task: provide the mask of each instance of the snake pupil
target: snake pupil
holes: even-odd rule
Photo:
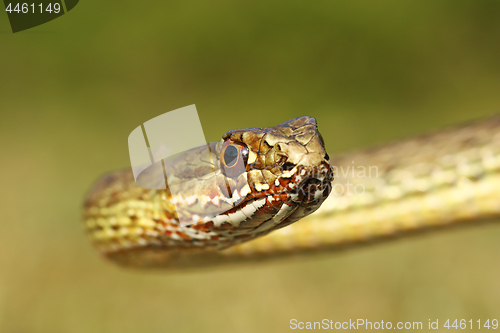
[[[235,165],[238,159],[238,150],[234,145],[230,145],[225,149],[224,156],[224,162],[227,167],[231,167],[231,166]]]

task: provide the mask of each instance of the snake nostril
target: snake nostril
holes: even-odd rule
[[[295,166],[293,163],[289,162],[285,162],[282,166],[282,170],[284,171],[288,171],[292,170]]]

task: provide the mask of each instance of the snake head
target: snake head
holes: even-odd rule
[[[230,131],[224,135],[221,141],[222,148],[228,143],[238,145],[245,151],[243,161],[245,161],[245,179],[244,186],[238,189],[240,196],[245,199],[239,205],[240,209],[251,204],[257,209],[247,209],[250,216],[238,223],[238,227],[253,228],[259,232],[268,232],[289,224],[315,211],[327,197],[331,190],[333,175],[322,137],[318,130],[316,120],[311,117],[299,117],[273,127],[265,128],[239,129]],[[224,157],[222,153],[220,158],[223,162]]]

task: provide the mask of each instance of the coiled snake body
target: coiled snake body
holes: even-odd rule
[[[471,124],[395,143],[382,147],[329,158],[314,118],[300,117],[271,128],[234,130],[225,134],[220,142],[210,144],[209,154],[205,156],[195,148],[174,161],[174,173],[166,176],[198,180],[186,186],[181,195],[164,190],[145,190],[136,185],[131,171],[122,171],[105,176],[92,188],[84,204],[85,227],[95,247],[106,257],[126,267],[149,268],[175,268],[208,266],[217,264],[258,260],[314,251],[326,251],[432,228],[468,221],[480,221],[500,215],[500,116]],[[210,207],[233,203],[231,207],[216,215],[202,215]],[[231,172],[236,167],[244,172]]]

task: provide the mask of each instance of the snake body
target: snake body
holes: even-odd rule
[[[248,159],[239,181],[221,173],[214,173],[211,184],[199,179],[200,185],[186,188],[185,198],[174,198],[168,190],[145,190],[136,186],[131,171],[118,172],[104,177],[91,190],[85,202],[84,211],[85,226],[95,247],[106,257],[126,267],[172,268],[195,267],[259,260],[309,252],[328,251],[434,228],[490,219],[500,216],[500,116],[379,147],[329,158],[314,118],[300,117],[271,128],[235,130],[225,134],[219,143],[211,145],[214,155],[220,154],[226,144],[236,144],[248,149]],[[204,196],[206,202],[229,197],[224,188],[234,189],[242,199],[230,209],[216,216],[201,216],[200,206],[180,212],[171,202],[197,197],[199,206]],[[200,162],[187,166],[192,158],[185,155],[177,162],[185,177],[192,178]],[[182,223],[181,215],[191,217],[192,223]]]

